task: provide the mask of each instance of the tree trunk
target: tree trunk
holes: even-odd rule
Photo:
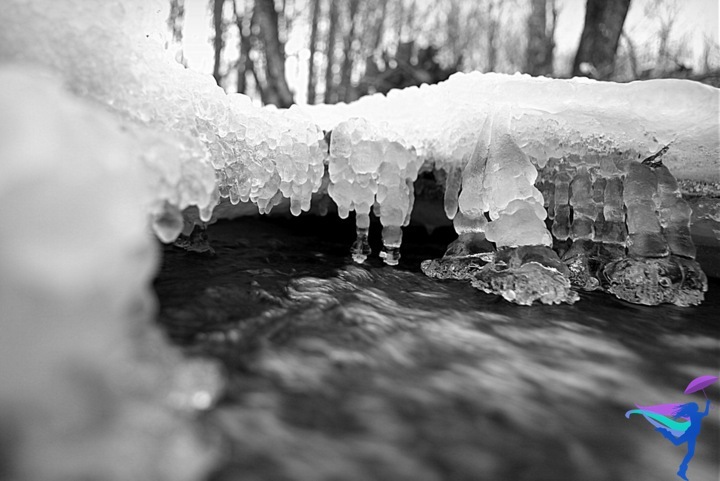
[[[313,0],[311,19],[312,24],[311,26],[310,47],[309,45],[310,52],[308,72],[307,100],[308,104],[314,104],[316,96],[315,54],[317,49],[317,37],[320,14],[320,0]]]
[[[630,63],[633,79],[640,79],[640,73],[638,64],[638,60],[637,51],[635,46],[633,42],[627,34],[623,32],[622,36],[625,40],[627,44],[628,51],[628,55]]]
[[[487,9],[487,19],[488,23],[486,35],[487,35],[487,63],[488,61],[486,72],[492,72],[495,70],[497,61],[497,51],[496,40],[498,23],[496,14],[494,12],[495,7],[493,1],[489,1]]]
[[[249,25],[244,14],[237,10],[236,0],[232,0],[236,26],[237,26],[239,34],[239,57],[237,61],[237,79],[236,92],[246,94],[247,92],[247,74],[253,71],[252,59],[250,59],[251,41],[251,25]]]
[[[548,32],[547,23],[547,0],[532,0],[531,5],[531,12],[528,18],[528,42],[526,54],[525,72],[535,76],[550,76],[553,72],[553,57],[554,43],[553,39],[555,18],[557,14],[554,7],[554,0],[552,11],[553,15],[551,27]]]
[[[670,55],[668,46],[669,44],[669,40],[674,21],[672,18],[667,23],[663,22],[658,32],[659,43],[656,67],[655,67],[659,75],[671,69]]]
[[[398,42],[402,41],[403,28],[404,8],[404,2],[405,1],[401,0],[397,2],[397,11],[396,15],[397,15],[396,19],[397,25],[397,36]]]
[[[387,6],[388,0],[381,0],[381,6],[380,4],[381,11],[375,26],[375,34],[374,39],[372,43],[372,54],[376,54],[382,44],[384,31],[386,14],[387,14]]]
[[[334,62],[335,38],[337,29],[337,25],[339,18],[339,14],[336,1],[330,0],[330,19],[326,50],[327,62],[325,76],[325,86],[324,103],[329,104],[334,102],[335,97],[334,72],[333,73]]]
[[[594,78],[605,80],[611,78],[614,71],[615,57],[624,23],[630,4],[630,0],[587,0],[585,23],[578,50],[573,65],[573,76],[590,76]]]
[[[224,41],[223,37],[224,29],[223,14],[224,0],[212,0],[213,4],[213,18],[214,36],[213,43],[214,55],[213,76],[215,79],[217,84],[221,86],[222,76],[220,72],[221,65],[222,51],[224,47]]]
[[[359,0],[349,0],[349,9],[348,14],[349,28],[344,41],[344,55],[341,70],[341,76],[339,90],[340,98],[346,102],[350,101],[351,94],[350,89],[350,84],[353,65],[353,54],[352,47],[355,37],[356,18],[359,5]]]
[[[253,12],[253,24],[258,27],[258,34],[265,54],[266,84],[263,88],[266,101],[282,108],[289,108],[293,103],[293,96],[288,86],[285,74],[285,65],[284,44],[279,40],[278,17],[273,0],[255,0],[255,6]]]
[[[446,41],[445,48],[450,51],[453,59],[455,61],[462,55],[463,51],[460,40],[461,30],[461,14],[458,0],[454,0],[450,2],[447,13],[446,26]]]
[[[183,37],[183,29],[185,12],[184,5],[184,0],[170,0],[170,10],[167,22],[168,26],[172,32],[173,40],[177,42],[181,42]]]

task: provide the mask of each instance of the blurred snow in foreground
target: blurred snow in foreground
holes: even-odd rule
[[[37,70],[4,67],[0,69],[0,211],[5,226],[0,248],[0,430],[17,431],[10,474],[22,480],[80,479],[99,472],[103,479],[123,480],[142,479],[194,480],[207,469],[214,456],[210,447],[201,442],[183,413],[209,407],[218,394],[222,382],[216,365],[200,361],[187,361],[167,345],[150,324],[156,303],[149,287],[158,261],[156,243],[149,232],[147,208],[154,196],[138,146],[143,133],[123,131],[114,116],[63,91],[59,79]],[[206,399],[201,405],[193,406],[193,399]]]

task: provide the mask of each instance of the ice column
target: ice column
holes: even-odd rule
[[[479,239],[484,240],[487,221],[485,214],[488,208],[484,193],[484,183],[489,144],[491,140],[492,119],[488,115],[481,125],[477,142],[470,158],[461,173],[461,190],[457,202],[457,212],[453,218],[454,228],[458,235],[458,252],[464,252],[462,245],[469,246]],[[447,199],[455,191],[456,171],[452,178],[453,183],[446,186],[446,195],[445,208],[447,214],[451,206]],[[449,174],[448,181],[452,179]]]
[[[692,211],[688,203],[682,197],[676,180],[663,164],[654,169],[658,184],[658,192],[660,203],[658,214],[665,238],[672,254],[693,259],[695,258],[696,250],[690,235],[690,223]]]
[[[488,241],[495,242],[497,247],[514,247],[526,245],[552,245],[552,237],[544,222],[547,215],[543,202],[542,194],[534,185],[538,174],[535,168],[510,135],[510,112],[503,112],[493,121],[492,138],[489,147],[482,186],[484,201],[483,205],[487,206],[491,220],[485,230]]]
[[[536,186],[540,191],[543,197],[544,201],[543,205],[547,211],[547,215],[550,220],[554,219],[554,204],[555,186],[552,181],[546,180],[537,183]]]
[[[569,229],[566,228],[567,215],[563,215],[562,222],[556,222],[553,228],[556,233],[568,236],[572,243],[568,250],[563,254],[563,260],[569,269],[573,286],[587,290],[594,290],[600,287],[599,269],[609,262],[624,256],[625,230],[622,190],[622,179],[616,175],[621,172],[616,166],[614,160],[608,156],[600,157],[591,153],[583,156],[571,155],[566,158],[569,168],[577,170],[567,188],[565,180],[571,175],[561,175],[559,185],[563,192],[568,191],[569,197],[571,223]],[[605,214],[606,209],[611,220],[607,220]],[[612,242],[606,244],[607,239]]]
[[[603,242],[604,238],[605,221],[604,214],[604,205],[603,207],[605,189],[607,185],[607,179],[596,175],[592,185],[592,200],[596,207],[595,217],[593,225],[594,236],[594,240],[598,242]]]
[[[371,207],[380,218],[383,228],[382,234],[384,249],[381,256],[388,265],[397,265],[399,258],[399,250],[402,239],[402,229],[409,221],[414,199],[413,183],[417,176],[420,163],[414,149],[385,126],[375,126],[362,119],[352,119],[338,124],[331,134],[328,193],[338,205],[338,213],[341,218],[346,218],[351,210],[356,211],[356,227],[357,237],[351,251],[354,261],[362,264],[370,253],[370,248],[367,240],[370,223],[369,215]]]
[[[445,186],[444,201],[444,209],[448,219],[454,219],[458,211],[458,199],[462,182],[463,167],[452,164],[447,169],[447,174]]]
[[[594,225],[598,209],[593,197],[594,192],[592,180],[585,164],[580,164],[575,156],[564,161],[570,163],[572,167],[577,169],[569,185],[562,181],[563,191],[567,190],[570,205],[563,205],[560,209],[563,217],[555,219],[563,222],[556,225],[558,231],[562,230],[562,234],[568,236],[573,242],[567,251],[563,253],[563,260],[570,272],[570,279],[573,286],[589,290],[597,288],[598,282],[592,274],[591,260],[595,257],[596,247],[593,241],[595,236]],[[557,245],[558,250],[564,250],[561,245]]]
[[[573,241],[594,239],[594,221],[597,215],[598,208],[593,199],[593,189],[592,180],[585,166],[582,166],[573,179],[570,185],[571,196],[570,197],[570,205],[572,206],[573,218],[570,231],[570,236]]]
[[[621,257],[607,264],[603,269],[603,277],[607,281],[606,290],[625,300],[646,305],[656,305],[662,303],[671,303],[681,306],[695,305],[701,302],[707,287],[707,279],[697,263],[692,259],[695,253],[689,230],[690,208],[680,195],[676,181],[667,169],[661,163],[649,164],[652,158],[640,163],[631,161],[623,167],[627,174],[623,186],[622,197],[627,213],[627,257]],[[615,191],[610,197],[616,200],[618,187],[613,185]],[[612,185],[608,180],[606,192]]]
[[[319,189],[324,173],[324,144],[322,132],[309,122],[294,118],[291,112],[256,109],[243,103],[243,97],[236,95],[229,95],[218,100],[225,102],[219,108],[225,110],[223,115],[215,114],[205,119],[204,124],[210,131],[201,131],[200,135],[208,142],[217,176],[221,196],[229,199],[232,204],[251,201],[257,204],[260,213],[268,213],[285,198],[290,199],[290,209],[293,216],[309,210],[312,193]]]
[[[626,244],[627,233],[623,200],[623,180],[618,174],[607,178],[604,192],[603,213],[602,242],[609,244],[615,244],[624,248]]]
[[[569,189],[571,178],[567,170],[565,163],[561,163],[558,171],[554,177],[554,182],[555,186],[554,193],[554,217],[552,227],[552,234],[558,241],[565,241],[570,237],[571,208],[569,201],[570,196]]]
[[[628,243],[627,241],[628,254],[632,256],[651,257],[663,257],[669,255],[667,243],[662,235],[662,229],[657,217],[658,203],[658,184],[656,176],[650,167],[641,163],[631,162],[627,166],[627,174],[624,185],[623,198],[627,213]]]

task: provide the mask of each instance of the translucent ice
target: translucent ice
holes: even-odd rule
[[[587,168],[583,166],[575,175],[570,186],[571,194],[570,205],[571,203],[573,214],[573,219],[571,229],[571,237],[574,241],[586,239],[587,240],[593,240],[595,235],[594,230],[594,223],[599,211],[599,206],[595,202],[593,198],[593,189],[592,180]]]
[[[391,92],[388,96],[373,95],[348,105],[299,107],[327,131],[349,118],[361,117],[373,122],[386,121],[415,148],[426,167],[445,171],[445,213],[452,220],[459,238],[448,250],[448,254],[473,252],[458,242],[473,242],[480,234],[498,246],[550,245],[552,239],[543,224],[548,206],[554,239],[565,242],[597,239],[612,251],[629,246],[631,255],[667,256],[669,243],[675,243],[675,250],[690,256],[691,248],[683,245],[688,236],[683,227],[660,228],[658,186],[636,177],[646,168],[637,166],[638,160],[671,142],[663,160],[673,170],[684,164],[700,166],[699,172],[717,177],[718,137],[718,89],[690,82],[668,80],[619,84],[597,82],[584,79],[563,80],[537,79],[519,75],[459,74],[439,85]],[[554,159],[561,159],[552,190],[544,190],[553,200],[544,199],[534,186],[537,167],[542,168]],[[628,168],[630,185],[626,196],[622,188]],[[670,95],[683,100],[669,105],[663,100]],[[614,256],[599,256],[606,261]]]
[[[345,218],[352,209],[356,212],[357,240],[352,249],[355,262],[363,262],[369,253],[367,238],[371,206],[376,206],[383,228],[384,251],[381,255],[387,264],[394,265],[398,263],[402,234],[401,227],[408,224],[414,196],[413,183],[417,177],[420,164],[414,149],[408,145],[385,125],[375,126],[362,119],[351,119],[341,123],[332,131],[330,144],[329,173],[330,182],[328,192],[338,206],[339,215]]]
[[[605,220],[609,222],[625,222],[625,216],[623,206],[623,180],[618,176],[612,176],[607,179],[604,195],[603,212]]]
[[[449,219],[453,219],[458,211],[458,198],[462,180],[462,169],[456,166],[452,166],[447,174],[446,184],[445,188],[444,205],[445,213]]]
[[[623,179],[616,175],[611,175],[606,181],[603,199],[603,206],[602,219],[597,224],[596,232],[601,232],[601,238],[602,242],[616,244],[626,246],[627,231],[625,221],[625,214],[623,200]],[[609,160],[609,157],[604,158]]]
[[[697,172],[710,172],[714,179],[720,179],[715,163],[720,153],[717,136],[719,100],[717,89],[694,82],[668,79],[621,84],[583,79],[562,80],[515,75],[469,73],[454,75],[447,81],[437,85],[391,92],[388,96],[376,95],[365,97],[351,104],[304,106],[297,108],[306,112],[325,130],[331,130],[340,122],[352,117],[362,117],[372,121],[386,121],[412,145],[425,162],[443,163],[466,162],[487,115],[500,108],[510,108],[512,112],[511,132],[517,144],[542,167],[551,158],[559,158],[572,154],[580,155],[633,151],[649,155],[674,140],[663,161],[674,172],[682,166],[691,166]],[[667,97],[678,100],[667,103]],[[613,164],[604,167],[615,169]]]
[[[566,260],[582,267],[586,280],[577,284],[584,288],[598,288],[597,274],[603,265],[625,255],[667,256],[671,241],[679,255],[693,256],[687,231],[677,223],[663,227],[664,219],[686,216],[674,192],[662,198],[654,169],[638,162],[646,155],[660,148],[661,142],[675,139],[663,158],[671,166],[695,157],[712,176],[717,172],[714,156],[718,154],[717,123],[718,90],[687,82],[664,81],[621,85],[581,80],[563,81],[514,76],[468,74],[455,76],[445,84],[366,98],[349,105],[300,107],[327,130],[351,117],[362,117],[374,121],[386,121],[415,147],[426,167],[445,171],[445,213],[452,220],[459,239],[448,248],[447,256],[474,255],[473,249],[460,243],[475,243],[479,236],[501,248],[553,244],[545,225],[546,207],[551,213],[553,238],[571,247]],[[543,194],[535,187],[537,169],[554,162],[554,177],[540,183]],[[659,99],[670,91],[683,98],[683,106],[669,109]],[[465,111],[466,121],[458,120],[457,111]],[[703,111],[696,118],[693,108]]]
[[[562,203],[555,202],[553,228],[557,248],[568,270],[573,288],[587,290],[604,289],[623,299],[650,305],[667,302],[683,305],[698,304],[708,286],[700,268],[692,259],[696,253],[689,229],[691,212],[687,202],[681,198],[676,179],[655,155],[641,162],[633,151],[620,154],[572,156],[550,162],[543,170],[541,178],[555,180],[554,198]],[[572,224],[568,230],[568,218]]]
[[[191,204],[198,207],[201,221],[209,220],[214,207],[222,196],[234,203],[252,200],[262,212],[268,212],[284,198],[290,199],[291,212],[296,215],[310,208],[311,194],[318,190],[323,176],[325,159],[323,135],[315,124],[298,113],[253,107],[248,97],[238,94],[226,95],[212,77],[187,70],[165,48],[165,23],[167,3],[160,0],[121,2],[108,2],[100,12],[82,0],[56,2],[12,0],[3,5],[3,14],[0,18],[0,61],[20,61],[43,65],[57,73],[69,88],[106,106],[131,124],[141,124],[159,133],[158,138],[147,144],[147,161],[160,176],[156,216],[160,221],[155,230],[165,242],[179,232],[168,221]]]
[[[660,165],[653,169],[658,182],[659,203],[658,210],[660,223],[662,227],[664,236],[672,253],[676,255],[695,259],[696,251],[690,233],[690,226],[692,211],[687,201],[682,198],[677,182],[665,165]]]
[[[495,248],[551,245],[553,240],[544,223],[549,208],[554,238],[569,248],[572,241],[592,241],[628,248],[631,256],[694,256],[686,227],[688,212],[671,181],[665,182],[657,165],[637,167],[639,160],[669,145],[661,159],[671,172],[683,171],[719,180],[718,89],[688,81],[660,80],[619,84],[581,79],[564,80],[477,73],[457,74],[441,84],[366,96],[354,103],[329,106],[297,106],[285,111],[254,107],[247,96],[223,93],[211,77],[182,68],[165,48],[165,0],[110,0],[100,11],[83,0],[48,2],[41,0],[7,0],[0,18],[0,61],[40,64],[56,73],[73,93],[91,99],[115,115],[135,140],[150,193],[144,208],[158,237],[167,242],[196,223],[208,222],[218,201],[222,204],[215,217],[230,210],[229,206],[252,202],[262,214],[283,203],[295,216],[309,209],[313,193],[326,188],[342,218],[356,211],[357,237],[352,256],[360,262],[368,255],[367,226],[371,208],[383,223],[384,257],[389,264],[397,263],[403,225],[408,223],[413,205],[413,182],[420,170],[445,172],[445,208],[465,246],[453,245],[451,252],[472,252],[481,241],[494,241]],[[540,168],[552,166],[556,188],[547,188],[552,178],[543,179],[547,200],[534,185]]]
[[[625,258],[609,263],[604,269],[604,276],[609,281],[608,291],[620,298],[631,302],[648,305],[656,305],[662,303],[671,303],[681,306],[700,305],[707,290],[707,279],[697,263],[693,260],[672,255],[664,258]]]
[[[569,203],[569,189],[571,178],[563,164],[554,177],[553,181],[554,187],[554,209],[553,207],[554,217],[552,227],[552,233],[555,238],[559,240],[566,240],[570,235],[570,230],[572,209]]]
[[[552,245],[552,239],[542,219],[538,216],[536,204],[522,200],[514,200],[504,209],[498,219],[488,224],[486,228],[486,236],[489,241],[494,242],[497,246],[516,247],[520,245]]]
[[[666,242],[661,232],[661,227],[657,215],[658,202],[657,185],[657,179],[650,166],[639,163],[630,163],[624,185],[623,195],[627,216],[628,238],[627,246],[629,254],[645,257],[663,257],[669,254]]]
[[[575,303],[579,297],[571,288],[568,270],[553,251],[543,246],[524,246],[516,249],[503,249],[498,252],[493,262],[489,263],[472,276],[471,282],[474,287],[489,293],[498,294],[507,300],[522,305],[531,305],[535,300],[546,304]]]

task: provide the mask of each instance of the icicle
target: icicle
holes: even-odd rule
[[[628,237],[627,246],[629,255],[645,257],[663,257],[669,254],[667,243],[661,233],[661,227],[656,213],[657,207],[655,200],[657,196],[657,180],[650,167],[639,163],[629,163],[628,168],[628,173],[624,183],[623,198],[627,213],[626,217],[627,221]]]
[[[239,191],[238,188],[237,184],[233,183],[229,188],[229,198],[232,205],[237,205],[240,201]]]
[[[385,226],[382,231],[383,249],[380,256],[387,265],[394,266],[399,263],[400,255],[400,248],[402,240],[402,230],[400,226]]]
[[[371,253],[371,249],[368,242],[368,238],[370,222],[369,213],[356,213],[356,233],[357,235],[356,240],[351,249],[353,261],[359,264],[363,263]]]
[[[444,207],[447,218],[453,220],[458,210],[458,198],[462,182],[462,170],[459,166],[451,165],[448,171],[446,181],[444,199]]]
[[[566,240],[570,236],[571,208],[569,204],[569,194],[570,176],[561,164],[560,170],[556,174],[554,180],[555,187],[554,194],[554,220],[552,226],[552,233],[555,238],[559,240]]]
[[[690,225],[692,210],[689,205],[682,197],[676,180],[663,164],[653,170],[658,181],[658,189],[660,204],[658,213],[664,236],[672,253],[678,255],[692,259],[696,257],[696,250],[690,234]]]
[[[207,204],[199,209],[199,213],[200,219],[204,222],[208,222],[211,220],[214,208],[218,203],[220,199],[220,195],[218,189],[213,189],[210,195],[210,198]]]
[[[302,207],[301,200],[298,198],[293,196],[290,200],[290,210],[293,216],[299,216],[302,211]]]
[[[573,218],[570,230],[570,238],[574,241],[584,239],[589,240],[593,240],[594,236],[593,226],[598,208],[594,203],[592,197],[592,188],[591,179],[586,169],[582,167],[575,176],[570,185],[571,196],[570,201],[573,210]]]
[[[409,225],[410,223],[414,206],[415,197],[414,192],[414,182],[409,179],[406,179],[406,183],[408,190],[408,208],[407,213],[403,222],[403,227]]]
[[[603,214],[605,225],[603,232],[603,241],[607,243],[625,246],[626,242],[627,233],[625,221],[625,215],[623,199],[623,179],[618,176],[614,176],[607,179],[604,195],[603,206]]]
[[[184,223],[181,211],[174,205],[166,202],[162,212],[155,216],[152,225],[153,230],[159,239],[165,243],[169,243],[175,240],[181,233],[184,227]]]

